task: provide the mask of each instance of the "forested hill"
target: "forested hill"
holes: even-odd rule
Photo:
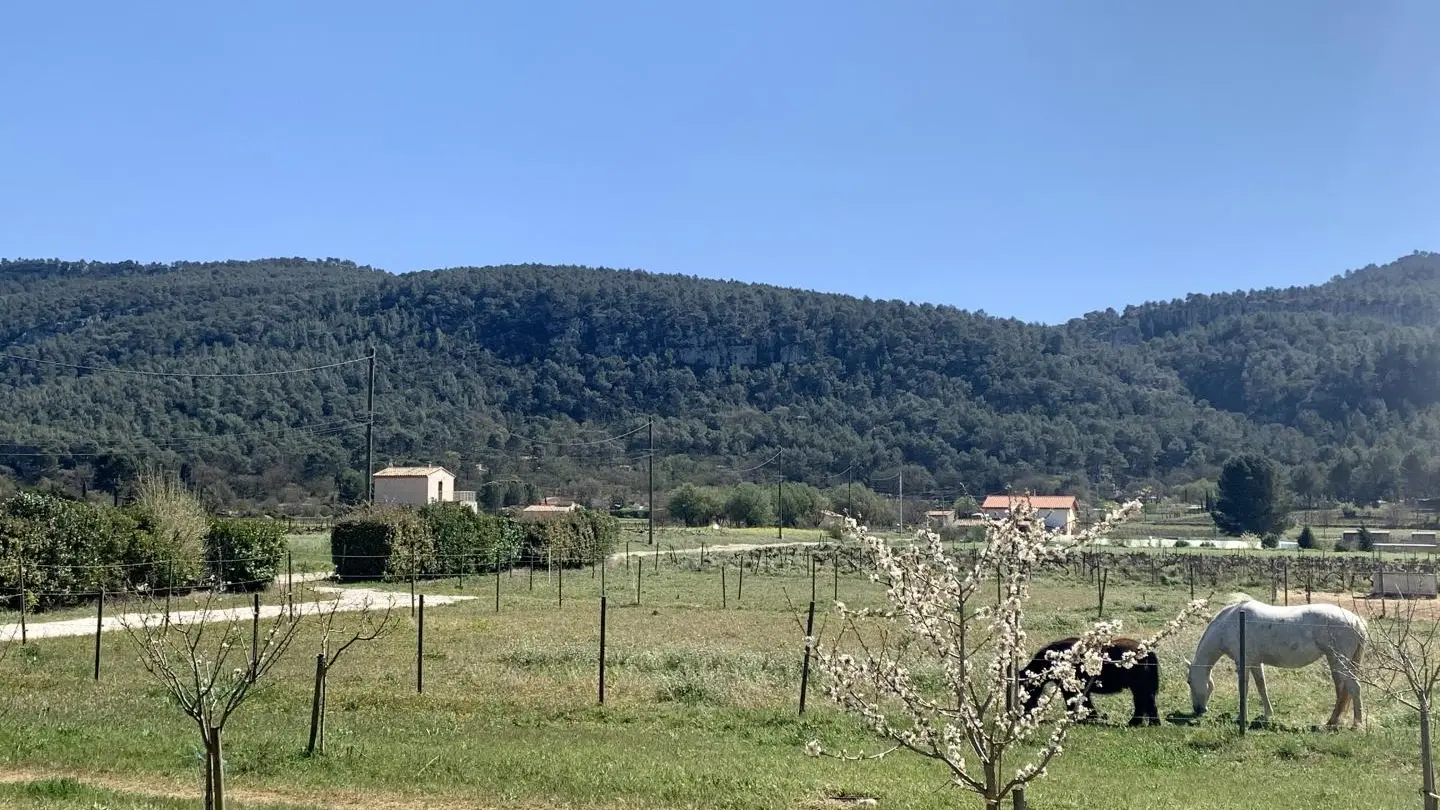
[[[0,264],[0,475],[25,481],[104,488],[138,462],[159,460],[222,501],[294,501],[356,494],[364,461],[366,351],[376,348],[376,463],[443,463],[460,474],[462,489],[503,477],[606,501],[633,498],[641,485],[652,415],[657,482],[791,479],[831,485],[852,476],[889,491],[903,463],[906,493],[948,497],[1012,487],[1112,493],[1114,487],[1174,486],[1213,476],[1227,453],[1258,448],[1293,468],[1300,493],[1361,498],[1432,494],[1440,477],[1431,461],[1440,442],[1440,369],[1436,338],[1440,256],[1427,252],[1302,288],[1204,296],[1108,311],[1049,328],[959,310],[636,271],[530,266],[453,269],[394,275],[335,259],[149,265],[16,260]]]

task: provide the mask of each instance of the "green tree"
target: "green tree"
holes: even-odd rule
[[[672,492],[667,502],[667,509],[672,519],[677,520],[688,526],[700,526],[709,525],[724,514],[725,503],[720,494],[713,489],[699,487],[687,482]]]
[[[968,495],[964,495],[956,499],[952,505],[952,509],[956,512],[959,517],[967,517],[979,510],[979,501],[973,497]]]
[[[823,492],[807,484],[790,482],[783,484],[780,490],[777,508],[781,524],[788,527],[813,527],[818,524],[821,511],[830,509],[830,502]]]
[[[862,525],[879,526],[893,525],[897,520],[895,507],[883,497],[867,487],[858,483],[847,486],[843,485],[832,488],[829,493],[830,499],[836,510],[843,513],[848,509],[851,516],[856,518]]]
[[[774,524],[774,510],[770,490],[756,484],[747,482],[734,486],[726,500],[724,510],[725,515],[732,524],[739,526],[766,526]]]
[[[1303,500],[1307,508],[1312,508],[1316,498],[1321,492],[1324,482],[1324,476],[1314,465],[1306,464],[1293,469],[1290,476],[1290,485],[1294,493]]]
[[[1297,540],[1297,544],[1298,548],[1303,550],[1314,549],[1316,546],[1316,541],[1314,533],[1311,527],[1307,525],[1302,528]]]
[[[1280,533],[1287,525],[1288,509],[1284,487],[1277,466],[1266,457],[1251,452],[1230,457],[1222,468],[1218,484],[1219,496],[1212,517],[1218,528],[1229,535],[1239,535],[1247,532],[1262,536]]]

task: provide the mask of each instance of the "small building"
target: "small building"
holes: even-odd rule
[[[373,474],[374,495],[373,499],[376,504],[421,506],[436,502],[461,502],[473,509],[477,508],[474,492],[459,492],[454,489],[455,475],[439,465],[424,467],[387,467]]]
[[[958,525],[958,516],[955,510],[930,510],[924,513],[926,522],[928,528],[932,530],[938,530],[944,528],[950,528]]]
[[[578,510],[580,506],[572,501],[566,505],[536,504],[527,506],[520,510],[519,519],[540,520],[567,514]]]
[[[1004,519],[1008,517],[1013,507],[1024,501],[1039,514],[1048,529],[1059,530],[1068,535],[1075,533],[1078,503],[1074,496],[1023,496],[991,495],[986,497],[981,506],[981,511],[988,519]]]

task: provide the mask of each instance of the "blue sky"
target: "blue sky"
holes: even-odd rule
[[[0,256],[156,260],[336,255],[393,271],[528,261],[626,267],[946,304],[1049,323],[1097,309],[1199,292],[1323,282],[1335,273],[1440,245],[1440,62],[1432,53],[1440,3],[1277,0],[1193,4],[1052,0],[1025,3],[671,2],[369,2],[57,2],[7,3],[0,12],[0,168]]]

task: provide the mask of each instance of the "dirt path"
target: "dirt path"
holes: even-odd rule
[[[1360,593],[1336,593],[1313,591],[1310,598],[1312,603],[1326,603],[1339,605],[1367,618],[1409,615],[1413,609],[1413,617],[1440,621],[1440,600],[1423,598],[1414,599],[1372,598]],[[1303,589],[1296,590],[1292,589],[1289,595],[1289,604],[1293,606],[1306,604],[1306,596]],[[1281,592],[1273,603],[1279,605],[1285,604],[1285,594]]]
[[[364,588],[347,588],[316,586],[312,589],[318,593],[336,594],[335,599],[322,602],[308,601],[297,602],[296,609],[299,616],[327,611],[339,600],[337,610],[344,612],[360,611],[368,607],[378,608],[408,605],[409,594]],[[86,636],[95,634],[96,620],[88,618],[42,622],[26,622],[26,639]],[[220,622],[234,620],[249,620],[253,615],[253,608],[241,607],[205,610],[171,611],[170,622],[179,625],[201,622]],[[165,619],[163,612],[153,613],[128,613],[105,617],[101,625],[102,632],[123,630],[125,623],[135,626],[147,619],[152,623]],[[438,606],[479,598],[474,596],[425,594],[427,606]],[[19,640],[20,624],[0,625],[0,640]],[[261,619],[277,616],[286,608],[282,605],[262,605],[260,609]],[[317,574],[304,581],[324,579],[327,575]]]
[[[317,793],[285,792],[262,788],[249,788],[227,779],[226,799],[249,805],[267,805],[284,804],[333,810],[416,810],[437,806],[436,802],[419,797],[411,797],[367,791],[348,791],[328,788]],[[137,776],[71,771],[41,771],[26,769],[0,770],[0,784],[21,784],[68,779],[90,788],[107,790],[142,799],[175,799],[199,802],[201,798],[201,774],[197,769],[193,789],[178,781],[152,776]],[[497,810],[498,805],[486,805],[447,797],[437,805],[458,810]],[[507,805],[505,810],[544,810],[546,805]]]

